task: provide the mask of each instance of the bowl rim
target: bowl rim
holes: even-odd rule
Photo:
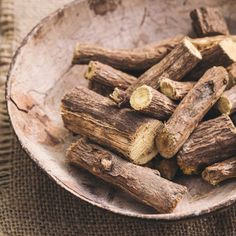
[[[10,87],[12,73],[16,64],[16,60],[23,49],[27,44],[41,29],[48,22],[52,19],[59,15],[61,15],[64,11],[77,5],[86,2],[86,0],[74,0],[71,2],[66,4],[42,19],[32,29],[24,38],[19,45],[15,52],[10,65],[7,76],[5,85],[5,95],[6,101],[7,111],[9,115],[9,120],[10,124],[13,129],[13,134],[19,142],[21,146],[24,151],[37,165],[41,169],[52,179],[60,186],[75,196],[88,203],[96,207],[107,210],[107,211],[118,214],[122,216],[137,218],[142,219],[148,219],[157,220],[163,222],[169,222],[187,220],[192,220],[197,217],[199,219],[205,216],[209,216],[221,211],[226,210],[231,207],[236,206],[236,197],[223,201],[218,204],[198,212],[182,213],[155,214],[132,213],[128,212],[123,212],[110,207],[104,204],[99,203],[92,200],[83,195],[76,192],[64,183],[56,176],[51,173],[49,174],[38,161],[34,154],[29,151],[29,150],[23,143],[18,135],[16,127],[14,125],[14,120],[11,115],[10,107],[12,103],[10,97],[11,91]]]

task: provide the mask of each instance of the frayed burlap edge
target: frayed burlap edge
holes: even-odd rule
[[[0,0],[0,34],[1,32],[0,39],[0,185],[1,189],[9,187],[11,168],[11,160],[12,146],[13,134],[10,123],[6,105],[5,96],[5,84],[11,61],[16,46],[15,33],[14,10],[14,4],[13,0]]]

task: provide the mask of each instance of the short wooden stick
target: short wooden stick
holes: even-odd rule
[[[168,97],[173,100],[179,101],[183,99],[187,94],[194,86],[197,83],[192,81],[190,82],[183,82],[175,81],[168,79],[162,79],[160,83],[160,90],[162,93]]]
[[[124,90],[128,88],[136,79],[135,77],[120,71],[97,61],[91,61],[88,66],[88,68],[85,74],[85,78],[89,80],[90,82],[90,89],[101,94],[105,96],[108,96],[116,87]]]
[[[230,118],[226,114],[221,116],[201,123],[192,134],[182,147],[177,156],[178,164],[185,174],[196,174],[203,170],[206,167],[215,163],[226,159],[236,154],[236,129]]]
[[[139,112],[147,115],[161,120],[165,120],[169,118],[172,114],[176,108],[176,104],[171,100],[167,97],[158,91],[154,89],[149,86],[143,85],[135,90],[131,96],[130,100],[130,104],[132,108]]]
[[[202,178],[212,185],[216,185],[228,179],[236,178],[236,157],[232,157],[232,158],[226,160],[215,164],[206,168],[202,173]]]
[[[225,35],[229,35],[229,30],[227,26],[226,22],[219,8],[204,7],[200,7],[191,11],[190,16],[192,20],[192,24],[195,31],[198,37],[207,36],[221,35],[221,34]]]
[[[66,128],[73,132],[87,137],[96,142],[121,154],[131,161],[137,164],[144,164],[151,160],[158,152],[154,141],[157,132],[162,127],[162,123],[156,119],[146,118],[129,109],[120,109],[108,98],[102,96],[84,87],[77,87],[67,94],[66,94],[62,100],[62,117]]]

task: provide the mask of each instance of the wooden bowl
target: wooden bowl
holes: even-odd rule
[[[74,46],[77,41],[86,42],[92,42],[110,48],[127,48],[139,46],[181,33],[191,34],[191,22],[189,18],[189,10],[202,5],[217,6],[221,7],[233,34],[236,29],[236,2],[226,0],[201,0],[197,1],[175,0],[168,1],[162,0],[112,0],[109,4],[97,3],[92,3],[77,1],[71,3],[46,18],[35,27],[25,39],[15,55],[9,76],[7,87],[7,102],[12,125],[23,147],[32,159],[60,185],[78,197],[94,205],[120,214],[145,218],[152,218],[166,220],[182,219],[200,215],[224,208],[236,202],[236,181],[228,181],[216,187],[212,187],[203,181],[198,176],[182,178],[175,180],[188,186],[189,193],[172,214],[158,214],[152,209],[137,202],[121,191],[98,179],[82,169],[73,168],[66,163],[65,156],[65,150],[74,138],[63,126],[60,114],[60,102],[63,95],[78,84],[88,85],[83,76],[87,66],[71,66],[72,57]]]

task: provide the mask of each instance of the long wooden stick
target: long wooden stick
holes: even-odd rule
[[[155,65],[145,72],[144,74],[140,76],[138,80],[131,85],[125,92],[126,93],[119,94],[119,91],[115,91],[116,94],[112,96],[113,100],[118,103],[119,106],[127,104],[129,100],[132,93],[139,87],[143,85],[147,85],[155,89],[157,89],[162,78],[168,78],[174,80],[179,80],[183,78],[185,74],[186,74],[195,67],[195,66],[202,58],[201,54],[193,45],[188,38],[186,38],[178,45],[159,63]]]
[[[196,38],[190,38],[190,40],[195,47],[201,52],[211,48],[218,44],[223,40],[227,39],[231,39],[234,42],[236,42],[236,35],[219,35],[217,36],[208,37]]]
[[[117,186],[130,194],[138,200],[154,208],[161,213],[165,213],[172,212],[178,203],[183,197],[187,190],[184,186],[166,180],[158,175],[155,170],[145,167],[135,165],[124,160],[107,150],[106,150],[99,146],[88,142],[80,138],[76,143],[72,144],[67,153],[67,159],[72,163],[80,166],[86,169],[93,174],[114,185]]]
[[[162,60],[173,48],[183,40],[184,36],[179,34],[178,36],[171,38],[163,40],[159,42],[148,45],[148,46],[135,49],[125,49],[121,50],[113,49],[111,50],[100,47],[96,45],[85,43],[78,43],[75,49],[73,62],[77,64],[87,64],[91,61],[99,61],[121,70],[136,71],[144,71],[148,69]],[[190,39],[193,44],[201,51],[211,47],[214,45],[227,38],[230,38],[234,41],[236,41],[236,35],[230,35],[226,36],[224,35],[218,35],[220,36],[206,37],[202,38]]]
[[[203,117],[207,112],[214,104],[222,94],[228,82],[228,75],[226,70],[222,67],[214,67],[211,69],[209,69],[193,88],[185,97],[178,106],[171,117],[167,122],[161,132],[157,136],[156,141],[158,149],[161,155],[166,158],[170,158],[174,156],[185,142],[197,126]]]
[[[80,64],[87,64],[91,61],[99,61],[103,63],[111,66],[118,69],[128,71],[143,71],[148,69],[157,63],[165,57],[176,45],[180,43],[183,38],[182,34],[177,36],[170,38],[142,48],[134,49],[106,49],[102,47],[96,45],[85,43],[78,43],[75,48],[74,54],[73,63]]]
[[[162,123],[156,119],[146,118],[129,109],[120,109],[108,98],[102,96],[84,87],[77,87],[67,94],[66,94],[62,100],[62,116],[65,127],[73,132],[87,137],[96,142],[121,154],[128,159],[137,164],[144,164],[152,159],[158,152],[154,141],[157,132],[162,127]]]

